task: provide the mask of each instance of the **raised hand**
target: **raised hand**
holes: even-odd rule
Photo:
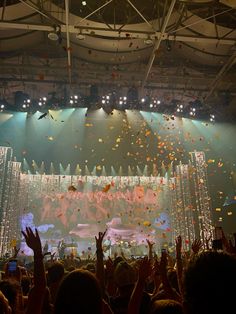
[[[34,252],[34,254],[38,254],[42,255],[42,249],[41,242],[37,229],[35,229],[35,235],[34,233],[30,227],[26,227],[25,233],[23,230],[22,233],[25,238],[26,243],[30,249],[31,248]]]
[[[195,239],[191,246],[191,248],[194,254],[198,254],[203,245],[201,241],[202,240],[196,239]]]
[[[98,233],[98,237],[95,236],[96,244],[97,251],[98,250],[102,250],[102,243],[105,235],[107,231],[106,229],[105,232],[100,232]]]
[[[176,239],[175,241],[176,245],[176,257],[180,257],[181,256],[182,246],[182,237],[179,235]]]
[[[151,262],[148,258],[149,257],[144,257],[141,261],[139,266],[138,277],[140,281],[144,281],[151,275],[152,271],[152,267]]]
[[[160,272],[162,276],[165,275],[167,275],[167,253],[164,251],[162,251],[160,265]]]
[[[233,240],[227,240],[227,239],[222,229],[222,241],[225,249],[227,253],[236,255],[236,233],[233,234],[234,238],[234,245],[232,241]]]
[[[148,245],[149,249],[152,249],[155,244],[156,243],[152,242],[148,239],[146,239],[146,241]]]

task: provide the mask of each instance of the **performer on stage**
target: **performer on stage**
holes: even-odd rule
[[[43,249],[43,254],[46,254],[47,253],[49,248],[48,241],[46,241],[44,246]]]
[[[58,247],[57,246],[58,250],[59,258],[62,259],[64,258],[66,245],[63,239],[60,241],[59,240]]]

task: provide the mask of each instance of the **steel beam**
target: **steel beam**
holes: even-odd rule
[[[160,36],[157,39],[152,52],[146,69],[144,79],[142,83],[142,88],[145,86],[146,82],[151,70],[153,63],[155,59],[157,50],[158,50],[162,40],[163,40],[163,34],[164,34],[170,18],[174,8],[176,0],[172,0],[167,14],[163,23]]]
[[[70,85],[71,83],[71,52],[70,41],[69,24],[69,0],[65,0],[65,6],[66,22],[66,35],[67,45],[67,49],[68,65],[67,63],[68,69],[68,77]]]
[[[205,103],[206,102],[212,94],[214,91],[218,83],[222,78],[230,69],[236,62],[236,50],[224,65],[216,76],[212,83],[211,84],[210,88],[207,94],[204,98]]]
[[[236,42],[236,38],[220,38],[205,36],[172,35],[170,35],[167,33],[142,31],[133,29],[123,29],[118,31],[105,28],[100,28],[84,26],[68,25],[68,30],[70,34],[76,34],[83,30],[83,35],[90,35],[93,30],[95,35],[111,38],[111,37],[119,39],[120,38],[127,38],[128,33],[132,39],[146,39],[147,35],[154,40],[161,37],[163,40],[167,39],[171,41],[177,41],[197,43],[207,44],[224,45],[234,45]],[[54,27],[49,25],[35,24],[30,24],[10,22],[6,22],[2,21],[0,24],[0,29],[11,29],[24,30],[33,31],[31,30],[49,32],[54,31]],[[61,33],[66,33],[67,29],[66,25],[60,25]]]

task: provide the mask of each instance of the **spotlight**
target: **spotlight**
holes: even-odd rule
[[[47,100],[47,98],[45,97],[41,97],[43,98],[39,98],[38,105],[41,106],[45,105]]]
[[[105,104],[106,103],[105,99],[102,99],[102,104]]]
[[[151,102],[149,106],[151,107],[149,108],[153,108],[153,104]]]
[[[211,114],[210,115],[210,122],[215,122],[215,115]]]
[[[22,106],[23,109],[24,107],[24,109],[28,106],[24,103]]]
[[[87,5],[86,1],[82,1],[82,5],[85,6]]]
[[[5,108],[5,105],[3,104],[1,104],[0,108],[3,109]]]
[[[73,99],[70,99],[70,104],[73,104],[74,103]]]
[[[177,104],[177,111],[178,113],[182,113],[183,111],[183,105],[181,104]]]
[[[142,98],[141,101],[143,104],[145,102],[145,98]]]
[[[157,104],[161,104],[161,101],[159,100],[157,100]]]
[[[190,109],[189,115],[193,117],[196,115],[196,108],[192,107]]]
[[[127,97],[126,96],[122,97],[123,96],[119,97],[119,105],[126,105],[127,103]]]
[[[24,102],[23,102],[26,107],[30,107],[30,99],[26,99],[28,100],[24,100]]]

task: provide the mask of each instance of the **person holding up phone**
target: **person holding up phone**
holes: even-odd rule
[[[223,232],[222,227],[218,226],[216,226],[214,232],[214,238],[212,242],[212,249],[216,251],[219,250],[223,250]]]

